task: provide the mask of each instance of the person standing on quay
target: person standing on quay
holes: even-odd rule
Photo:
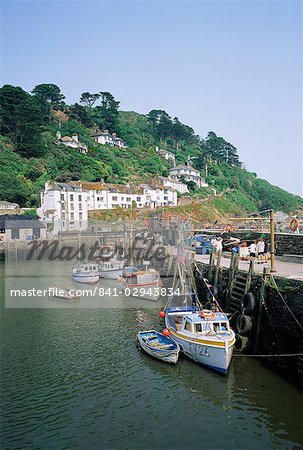
[[[260,238],[257,243],[256,250],[258,256],[259,256],[264,254],[265,246],[264,240],[261,238]]]
[[[257,247],[256,242],[252,242],[249,247],[249,249],[248,247],[250,257],[255,257],[256,255],[256,249]]]

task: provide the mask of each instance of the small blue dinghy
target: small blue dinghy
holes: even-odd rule
[[[143,350],[150,355],[165,362],[177,364],[180,349],[179,345],[174,342],[168,337],[154,330],[150,330],[148,331],[143,331],[138,333],[137,336],[140,345]]]

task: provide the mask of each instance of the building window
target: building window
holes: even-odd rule
[[[65,219],[65,213],[62,213],[62,219]]]
[[[60,200],[63,201],[64,201],[64,194],[60,194]]]
[[[117,201],[118,199],[118,197],[117,196],[113,196],[112,199],[112,201]]]
[[[104,199],[104,198],[99,196],[98,198],[97,196],[97,201],[101,201],[101,203]]]
[[[82,200],[82,195],[79,195],[78,198],[79,202],[83,201]]]
[[[70,201],[73,201],[74,199],[74,195],[72,194],[70,194]]]
[[[138,197],[137,196],[136,201],[140,202],[141,201],[141,197]]]
[[[70,213],[72,214],[70,216],[72,217],[70,217],[72,221],[73,219],[74,221],[74,213]]]
[[[81,212],[82,208],[82,203],[79,203],[79,209]]]
[[[131,198],[130,197],[126,197],[126,201],[129,202],[131,202]]]
[[[70,205],[70,209],[73,210],[74,210],[74,203],[71,203]]]
[[[82,212],[80,212],[79,215],[79,220],[82,220]]]

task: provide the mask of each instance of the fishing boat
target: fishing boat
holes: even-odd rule
[[[160,273],[154,269],[151,268],[147,270],[137,271],[131,273],[131,276],[122,279],[122,287],[126,296],[129,296],[141,298],[153,301],[157,301],[160,297],[162,284],[160,280]]]
[[[99,270],[99,275],[101,278],[110,279],[117,279],[117,278],[122,276],[124,264],[124,261],[121,261],[113,259],[109,261],[98,262],[100,263],[98,264]]]
[[[168,363],[177,363],[180,349],[179,345],[175,343],[172,339],[154,330],[144,331],[138,333],[137,336],[139,343],[141,347],[145,352],[153,357]]]
[[[226,375],[232,358],[233,350],[233,346],[235,342],[235,332],[230,328],[228,318],[223,312],[201,309],[194,307],[181,306],[177,307],[170,307],[165,310],[165,321],[166,327],[172,340],[178,344],[184,354],[195,361],[204,365],[214,370]]]
[[[49,289],[50,294],[54,297],[60,298],[68,300],[75,300],[80,298],[80,294],[79,296],[74,289],[60,286],[51,286],[47,289]]]
[[[97,264],[85,263],[73,268],[72,271],[72,277],[74,281],[82,283],[94,283],[98,282],[99,278],[99,269]]]

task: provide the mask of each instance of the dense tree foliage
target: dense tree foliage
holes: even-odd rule
[[[42,127],[42,115],[40,106],[36,99],[19,87],[15,87],[10,85],[4,85],[0,90],[0,131],[3,136],[8,136],[15,145],[18,152],[26,157],[33,156],[40,156],[43,152],[41,139]]]

